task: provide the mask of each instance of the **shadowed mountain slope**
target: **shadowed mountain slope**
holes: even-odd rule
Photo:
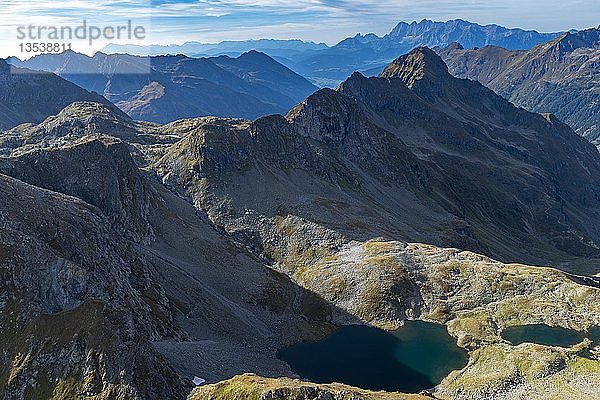
[[[5,130],[23,123],[39,123],[49,116],[56,114],[65,107],[76,101],[92,101],[106,104],[110,104],[106,99],[95,93],[91,93],[51,73],[41,73],[21,68],[13,68],[4,61],[0,59],[0,130]]]

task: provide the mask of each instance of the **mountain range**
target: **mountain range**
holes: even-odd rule
[[[360,71],[369,76],[378,74],[384,66],[400,55],[420,46],[445,46],[453,42],[459,42],[469,48],[490,45],[502,46],[512,50],[527,49],[555,38],[560,33],[543,33],[519,29],[511,29],[496,25],[481,25],[458,19],[445,22],[426,20],[409,23],[401,22],[389,33],[381,37],[371,33],[366,35],[358,34],[354,37],[348,38],[331,47],[308,42],[272,40],[225,42],[215,45],[207,44],[189,43],[179,46],[154,46],[145,49],[137,47],[110,45],[103,50],[109,53],[134,52],[132,54],[144,53],[177,54],[181,53],[191,56],[227,54],[233,57],[251,49],[262,51],[319,86],[324,87],[335,87],[355,71]]]
[[[341,385],[310,385],[284,379],[265,379],[241,374],[250,371],[265,376],[293,376],[289,366],[277,358],[277,350],[292,344],[322,338],[344,324],[366,324],[392,331],[409,318],[441,323],[469,356],[469,365],[448,375],[430,394],[439,399],[524,398],[588,398],[600,390],[600,363],[590,340],[569,348],[524,344],[514,347],[500,336],[506,327],[539,324],[585,331],[600,324],[600,290],[595,283],[600,257],[600,156],[596,148],[553,115],[532,113],[515,106],[478,82],[453,77],[442,59],[431,49],[420,47],[390,63],[377,78],[354,73],[335,90],[323,89],[311,94],[284,115],[271,115],[252,120],[210,117],[185,119],[163,124],[135,121],[106,103],[76,102],[38,124],[21,125],[0,134],[0,390],[7,398],[190,399],[196,400],[265,398],[303,400],[349,396],[358,399],[416,399],[424,396],[367,392]],[[182,66],[169,57],[157,57],[156,74]],[[211,384],[191,391],[195,376]],[[238,63],[227,58],[222,67],[237,71]]]
[[[14,58],[7,60],[14,66],[52,72],[81,87],[101,94],[135,119],[164,123],[183,118],[206,116],[253,118],[276,113],[283,113],[295,104],[317,89],[314,85],[266,55],[255,51],[250,51],[235,58],[224,56],[213,58],[192,58],[181,55],[174,56],[142,57],[122,54],[110,55],[97,53],[92,57],[71,51],[65,53],[40,55],[23,62]]]
[[[491,46],[475,49],[457,43],[436,50],[443,58],[454,75],[479,81],[515,104],[535,112],[552,112],[575,129],[577,133],[585,137],[596,144],[600,144],[600,29],[589,29],[580,32],[566,33],[546,43],[541,44],[527,51],[512,51],[501,47]]]
[[[510,29],[496,25],[481,25],[462,20],[452,20],[445,22],[436,22],[423,19],[420,23],[414,22],[409,24],[401,22],[389,33],[381,37],[373,34],[361,35],[346,39],[329,49],[320,50],[299,59],[293,60],[288,66],[302,75],[314,80],[334,83],[344,79],[355,71],[360,71],[368,75],[377,75],[385,65],[398,56],[420,46],[439,46],[457,42],[464,43],[469,46],[484,46],[490,44],[505,46],[511,49],[528,49],[537,44],[545,42],[558,35],[554,33],[539,33],[535,31],[527,31],[519,29]]]
[[[306,51],[324,49],[328,47],[325,43],[316,43],[299,40],[288,40],[260,39],[258,40],[236,41],[225,41],[213,44],[196,42],[187,42],[181,45],[154,45],[150,46],[130,45],[109,44],[102,49],[102,52],[108,54],[126,54],[144,56],[150,56],[183,54],[193,57],[205,57],[225,55],[236,57],[246,52],[253,50],[266,53],[275,58],[279,57],[290,58]]]

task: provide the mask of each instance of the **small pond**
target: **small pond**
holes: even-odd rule
[[[465,367],[468,360],[467,353],[458,347],[455,340],[447,334],[446,326],[419,321],[407,321],[404,327],[391,333],[367,326],[346,326],[339,329],[329,336],[319,342],[305,342],[282,350],[278,353],[278,357],[289,364],[295,372],[303,378],[318,383],[338,382],[365,389],[410,392],[416,392],[434,387],[452,371]]]
[[[527,325],[510,327],[504,330],[501,335],[504,339],[509,341],[514,345],[518,345],[524,343],[534,343],[548,346],[569,347],[581,342],[586,337],[586,333],[559,327],[552,327],[542,324],[537,325]]]
[[[600,326],[595,326],[590,328],[586,335],[586,337],[590,339],[595,345],[600,345]]]

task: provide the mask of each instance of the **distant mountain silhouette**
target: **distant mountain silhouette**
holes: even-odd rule
[[[326,44],[294,40],[261,39],[259,40],[233,41],[225,41],[218,43],[203,43],[191,41],[180,45],[153,45],[149,46],[109,44],[101,50],[103,53],[112,54],[116,53],[149,56],[183,54],[190,56],[212,56],[227,55],[235,57],[251,50],[255,50],[269,54],[272,57],[293,57],[305,51],[314,50],[321,50],[328,47]]]
[[[102,94],[133,118],[164,123],[183,118],[206,116],[256,118],[267,114],[282,113],[318,89],[308,81],[263,53],[253,51],[234,58],[223,56],[216,58],[191,58],[183,55],[169,56],[144,57],[121,54],[110,55],[98,53],[92,57],[70,51],[59,54],[41,55],[24,62],[16,59],[8,60],[13,64],[33,69],[53,72],[82,87]]]

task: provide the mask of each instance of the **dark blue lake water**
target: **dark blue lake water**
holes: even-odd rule
[[[452,371],[466,366],[468,359],[466,352],[458,347],[455,340],[447,334],[446,326],[418,321],[408,321],[405,326],[395,332],[391,333],[367,326],[344,326],[320,342],[306,342],[282,350],[278,353],[278,357],[289,364],[295,372],[303,378],[318,383],[338,382],[365,389],[410,392],[416,392],[434,387]]]

